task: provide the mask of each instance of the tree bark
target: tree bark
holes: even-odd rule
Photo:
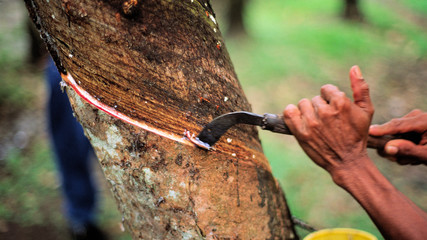
[[[238,126],[227,133],[216,145],[214,151],[208,151],[197,148],[182,136],[185,130],[197,134],[205,124],[220,114],[238,110],[251,110],[238,81],[211,8],[208,1],[137,0],[121,1],[81,0],[25,0],[30,15],[39,30],[67,85],[66,89],[76,115],[92,144],[122,214],[125,224],[135,239],[297,239],[283,192],[272,174],[268,161],[263,154],[256,128],[245,126]]]

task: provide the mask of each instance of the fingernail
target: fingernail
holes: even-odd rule
[[[393,155],[397,154],[398,150],[399,149],[395,146],[388,146],[385,148],[385,152],[389,155]]]
[[[287,111],[292,110],[296,109],[296,106],[293,104],[288,104],[285,109],[285,110],[289,110]]]
[[[354,72],[357,78],[360,79],[364,79],[361,71],[359,67],[360,66],[355,65],[354,68]]]
[[[296,107],[292,104],[290,104],[285,107],[284,112],[289,114],[290,113],[294,112],[295,108]]]

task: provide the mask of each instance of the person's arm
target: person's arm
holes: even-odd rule
[[[354,66],[350,71],[351,86],[353,91],[353,102],[334,86],[330,85],[323,86],[321,90],[321,96],[316,96],[312,100],[304,99],[299,102],[298,106],[288,105],[283,113],[285,121],[303,149],[314,162],[330,173],[334,182],[347,191],[362,205],[386,239],[424,239],[427,234],[427,215],[394,187],[379,171],[368,156],[366,148],[369,128],[374,110],[369,95],[369,87],[364,80],[358,67]]]
[[[400,164],[423,164],[427,165],[427,113],[425,113],[420,110],[413,110],[408,114],[401,118],[394,119],[382,125],[372,125],[369,131],[370,135],[376,136],[402,134],[411,132],[419,135],[421,139],[418,144],[405,140],[393,140],[388,142],[385,147],[384,152],[378,152],[383,156]]]
[[[427,215],[409,199],[394,187],[379,171],[370,159],[358,159],[366,164],[357,168],[350,169],[346,172],[334,173],[334,181],[353,196],[367,212],[385,239],[425,239],[427,235]]]

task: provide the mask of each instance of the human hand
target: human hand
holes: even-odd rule
[[[369,134],[376,136],[402,134],[412,132],[420,135],[421,141],[417,144],[407,140],[399,139],[389,141],[386,145],[383,151],[379,151],[380,155],[400,164],[404,165],[409,164],[415,165],[419,164],[423,164],[427,165],[427,113],[424,113],[420,110],[413,110],[408,114],[401,118],[394,119],[382,125],[373,125],[370,127]]]
[[[336,87],[332,85],[326,85],[321,88],[321,96],[314,97],[311,101],[307,99],[302,99],[298,104],[298,108],[294,105],[288,105],[284,111],[284,119],[289,128],[294,135],[305,152],[314,162],[329,172],[333,178],[335,173],[344,170],[351,169],[360,164],[367,159],[367,152],[366,148],[368,132],[374,110],[369,94],[369,88],[367,83],[365,82],[358,66],[353,66],[350,70],[350,78],[354,101],[352,101],[342,92]]]

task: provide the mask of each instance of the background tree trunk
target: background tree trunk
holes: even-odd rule
[[[245,35],[246,33],[243,17],[245,5],[247,1],[248,0],[230,0],[229,3],[229,9],[227,14],[228,16],[227,17],[229,22],[229,26],[228,33],[231,35]]]
[[[25,0],[27,7],[51,54],[68,85],[67,92],[75,112],[93,146],[123,216],[125,224],[135,239],[191,239],[195,238],[266,239],[297,239],[282,189],[273,177],[267,160],[264,156],[255,127],[239,126],[230,131],[215,145],[216,150],[208,152],[197,148],[182,136],[185,129],[195,134],[214,117],[227,112],[239,110],[251,110],[238,81],[208,1],[136,0],[123,1],[63,0]],[[104,113],[108,111],[116,117]]]
[[[359,4],[359,0],[345,0],[344,11],[343,15],[344,19],[348,20],[361,21],[363,20],[363,16],[360,10]]]

